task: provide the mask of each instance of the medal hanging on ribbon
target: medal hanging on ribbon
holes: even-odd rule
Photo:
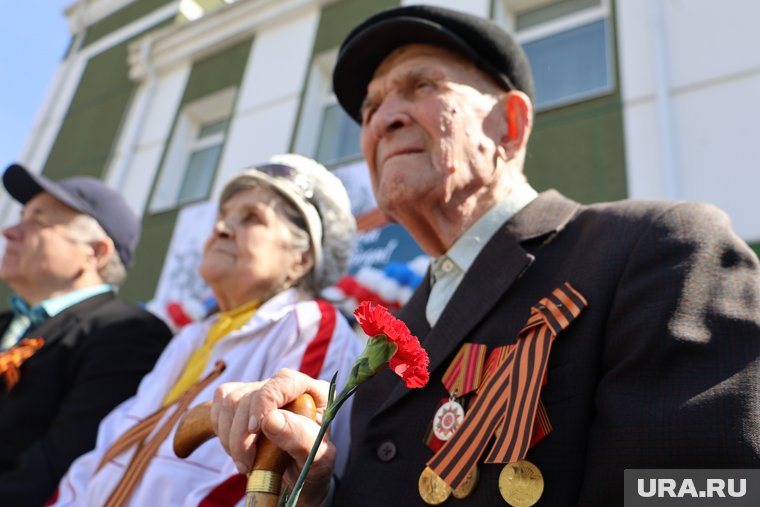
[[[445,388],[449,393],[448,399],[442,400],[432,420],[424,442],[435,452],[455,434],[465,417],[465,397],[479,388],[482,380],[487,349],[486,345],[480,344],[465,343],[458,352],[446,370],[441,380]],[[452,494],[457,498],[466,498],[473,490],[477,482],[477,470],[470,474],[465,484],[453,491],[427,468],[423,472],[418,483],[420,495],[427,504],[436,505],[444,501]]]
[[[499,488],[505,501],[516,507],[528,507],[538,501],[543,490],[543,481],[539,468],[524,459],[528,449],[551,430],[546,412],[540,397],[540,391],[546,379],[546,369],[552,342],[561,331],[568,327],[588,304],[582,295],[566,283],[533,307],[529,319],[519,334],[515,344],[506,346],[492,354],[487,367],[488,373],[462,423],[451,438],[447,440],[427,463],[426,472],[455,490],[471,481],[471,475],[484,455],[486,464],[506,464],[499,481]]]
[[[465,413],[462,404],[456,398],[456,392],[452,393],[448,401],[441,405],[436,412],[433,423],[433,432],[436,438],[442,441],[446,441],[451,438],[463,421]]]
[[[450,439],[462,423],[465,413],[462,403],[465,396],[477,390],[480,386],[487,347],[481,344],[465,343],[461,348],[447,369],[442,378],[442,382],[449,394],[449,399],[436,410],[433,422],[433,432],[436,438],[442,441],[446,441]]]
[[[426,434],[425,442],[434,452],[438,450],[444,442],[451,438],[463,421],[466,410],[465,397],[479,388],[483,377],[484,365],[487,348],[484,344],[465,343],[458,352],[446,370],[441,380],[449,395],[448,399],[443,399],[437,409]]]

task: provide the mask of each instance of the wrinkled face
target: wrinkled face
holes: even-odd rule
[[[4,230],[3,234],[7,240],[4,257],[0,266],[0,277],[24,297],[30,293],[44,296],[57,290],[66,290],[81,275],[87,264],[92,262],[93,252],[91,245],[73,240],[71,223],[79,213],[60,202],[44,191],[28,201],[23,209],[20,222]]]
[[[282,208],[287,205],[284,199],[268,188],[258,187],[236,193],[221,205],[213,232],[205,244],[203,259],[200,266],[200,274],[216,294],[223,309],[231,309],[254,299],[264,300],[285,287],[293,283],[303,275],[303,254],[294,245],[293,236]],[[229,300],[229,308],[223,308],[222,300]]]
[[[447,50],[430,45],[414,44],[401,47],[384,59],[368,86],[368,93],[362,109],[362,126],[361,145],[368,167],[379,207],[391,216],[403,206],[440,205],[456,204],[480,188],[494,184],[497,146],[505,131],[505,116],[499,102],[500,90],[484,73],[463,58]]]

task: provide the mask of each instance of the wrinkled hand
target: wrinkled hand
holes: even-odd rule
[[[224,383],[216,389],[212,406],[211,418],[215,431],[223,447],[232,458],[241,474],[250,472],[256,455],[256,435],[261,431],[273,443],[293,457],[294,462],[285,473],[284,481],[292,488],[317,436],[322,415],[326,407],[329,384],[293,370],[283,369],[269,380],[249,383]],[[300,497],[299,505],[319,505],[327,493],[336,457],[336,450],[326,435],[312,466]],[[315,400],[318,422],[280,409],[304,393],[309,393]]]

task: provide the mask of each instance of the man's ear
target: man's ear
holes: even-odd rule
[[[116,255],[114,243],[111,238],[105,237],[98,240],[93,241],[89,243],[92,248],[96,263],[98,272],[104,268],[113,255]]]
[[[531,102],[527,95],[520,91],[510,91],[504,95],[504,107],[506,126],[504,138],[502,140],[502,146],[507,153],[508,157],[512,158],[521,150],[526,146],[532,129],[533,113],[533,107]]]

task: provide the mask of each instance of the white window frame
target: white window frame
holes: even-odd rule
[[[150,213],[158,213],[178,208],[189,203],[179,203],[179,195],[191,154],[201,149],[218,144],[222,144],[222,150],[229,124],[223,131],[198,139],[198,135],[204,126],[221,121],[231,119],[237,88],[232,86],[186,105],[179,114],[169,147],[148,207]]]
[[[607,86],[605,87],[578,93],[535,106],[537,111],[541,111],[558,107],[609,94],[616,88],[615,79],[612,40],[610,31],[612,21],[610,0],[601,0],[599,5],[590,7],[520,31],[516,31],[516,18],[520,13],[555,3],[558,0],[500,0],[495,3],[494,20],[513,34],[520,44],[524,44],[551,36],[571,29],[580,27],[597,21],[606,20],[605,41],[607,48]]]

